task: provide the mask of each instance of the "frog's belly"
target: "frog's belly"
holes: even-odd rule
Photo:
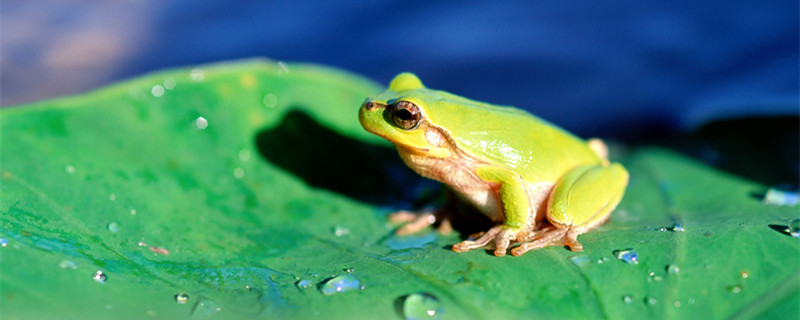
[[[482,180],[474,173],[474,169],[481,164],[467,157],[437,158],[428,157],[398,145],[399,154],[405,163],[416,172],[425,177],[442,182],[452,189],[462,199],[470,203],[485,215],[495,222],[501,222],[505,220],[498,192],[501,184]],[[525,184],[528,203],[532,214],[528,216],[536,222],[545,218],[546,201],[555,183],[549,182],[538,182]]]
[[[483,184],[491,186],[488,188],[475,188],[470,185],[463,185],[458,188],[451,186],[462,199],[469,202],[485,215],[495,222],[501,222],[505,220],[500,199],[498,194],[499,184],[492,185],[488,183],[483,182]],[[532,222],[544,220],[546,216],[546,202],[554,184],[546,182],[540,183],[530,183],[525,185],[530,214],[530,218],[529,225],[533,226]]]

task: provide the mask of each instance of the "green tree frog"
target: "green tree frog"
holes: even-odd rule
[[[608,163],[606,145],[599,139],[583,140],[560,128],[519,109],[479,102],[446,92],[426,88],[413,73],[401,73],[394,78],[385,92],[369,97],[359,109],[359,120],[364,129],[393,143],[403,161],[419,175],[445,183],[458,197],[471,204],[497,224],[492,228],[452,247],[457,253],[479,248],[494,248],[494,255],[503,257],[511,246],[511,254],[518,256],[528,251],[552,245],[567,246],[573,251],[582,251],[582,246],[577,240],[577,236],[596,228],[605,222],[622,198],[628,183],[629,173],[619,163]],[[421,215],[411,229],[400,229],[407,233],[418,231],[434,221],[431,214]]]

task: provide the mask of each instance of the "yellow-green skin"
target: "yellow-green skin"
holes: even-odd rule
[[[583,249],[575,237],[604,223],[621,199],[628,182],[628,173],[620,164],[608,164],[605,147],[600,140],[585,141],[520,109],[498,106],[475,101],[446,92],[426,88],[414,74],[400,73],[385,92],[369,97],[359,111],[359,120],[365,129],[392,142],[407,165],[422,175],[446,184],[463,199],[469,202],[499,224],[477,238],[454,245],[452,250],[461,252],[486,246],[494,241],[495,255],[503,256],[510,245],[520,243],[510,252],[515,255],[550,245],[568,245],[574,252]],[[419,108],[419,120],[414,128],[403,128],[394,121],[394,109],[399,101],[407,101]]]

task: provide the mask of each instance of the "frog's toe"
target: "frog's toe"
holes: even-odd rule
[[[388,220],[392,223],[397,224],[409,222],[416,220],[420,215],[420,214],[410,211],[404,210],[400,210],[389,214]]]
[[[502,228],[502,226],[495,226],[488,231],[482,234],[474,240],[466,240],[452,246],[452,250],[456,252],[465,252],[473,249],[482,248],[486,246],[493,241]]]
[[[414,212],[403,210],[390,214],[389,221],[393,223],[407,223],[394,232],[399,235],[409,235],[420,231],[432,224],[437,220],[434,212],[429,210],[415,213]]]
[[[495,239],[495,248],[494,255],[500,257],[506,255],[507,250],[510,245],[512,241],[516,240],[518,231],[508,228],[503,228],[498,234]]]
[[[519,256],[529,251],[553,245],[561,245],[568,244],[568,231],[566,230],[554,227],[547,227],[537,232],[537,233],[533,241],[523,243],[510,251],[513,256]],[[575,245],[580,246],[575,238],[573,240]],[[570,244],[571,249],[574,248]]]
[[[571,230],[566,233],[566,234],[564,238],[564,244],[569,247],[571,251],[575,252],[579,252],[583,251],[583,247],[577,240],[578,233],[572,230]]]

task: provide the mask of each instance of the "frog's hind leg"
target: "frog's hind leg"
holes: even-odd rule
[[[582,251],[583,247],[577,240],[577,236],[593,229],[606,222],[611,212],[620,201],[628,182],[628,172],[618,164],[610,165],[589,165],[579,166],[571,170],[556,184],[548,200],[547,211],[547,218],[551,225],[536,231],[533,241],[527,242],[513,249],[512,254],[517,256],[531,250],[551,245],[568,245],[572,251]]]

